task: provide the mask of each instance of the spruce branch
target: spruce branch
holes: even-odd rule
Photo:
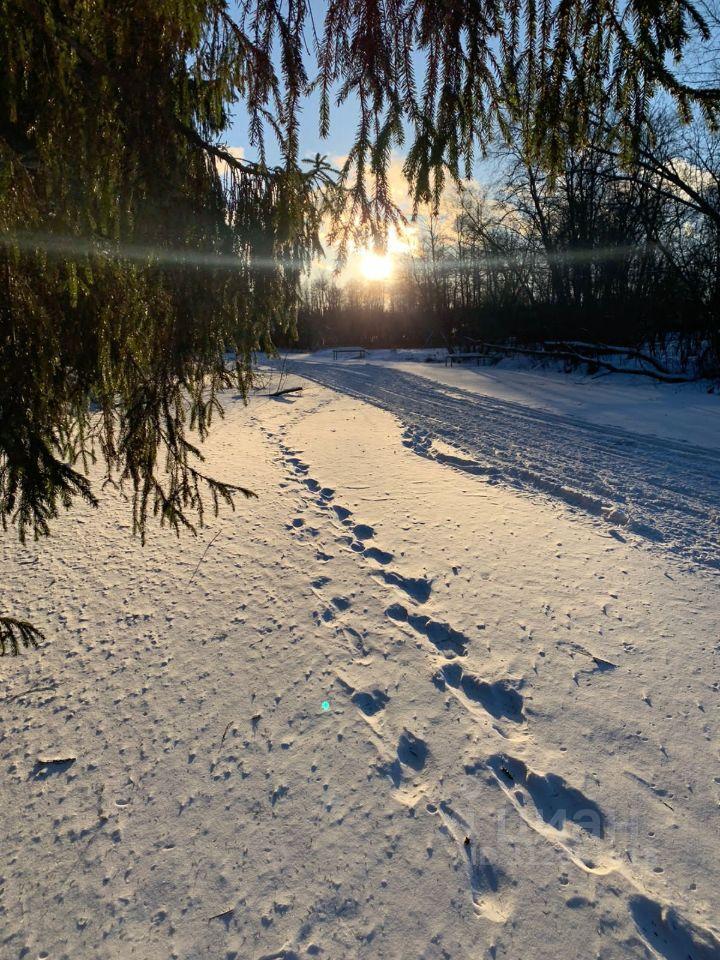
[[[8,616],[0,616],[0,657],[10,654],[16,656],[20,654],[22,648],[28,649],[37,648],[44,638],[44,634],[29,622]]]

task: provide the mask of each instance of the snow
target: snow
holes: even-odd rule
[[[570,374],[563,372],[560,363],[548,362],[541,364],[534,358],[509,357],[492,366],[460,365],[444,366],[445,350],[376,350],[367,352],[367,363],[377,364],[430,379],[436,384],[560,415],[575,417],[600,426],[616,426],[631,431],[720,450],[720,392],[706,381],[672,386],[634,375],[587,374],[580,371]],[[314,363],[331,361],[332,351],[322,351],[314,354],[288,353],[286,362],[309,359]],[[612,361],[622,365],[622,358],[612,357]]]
[[[508,395],[518,396],[517,380],[512,375],[501,399],[497,390],[482,392],[483,383],[494,385],[506,378],[473,375],[479,387],[467,390],[468,376],[453,381],[451,370],[438,389],[436,371],[421,379],[415,364],[410,373],[395,364],[351,362],[333,364],[300,357],[286,361],[284,367],[396,414],[406,425],[403,442],[421,454],[495,482],[503,482],[524,490],[541,492],[608,523],[614,536],[637,535],[696,563],[720,566],[720,448],[717,444],[717,396],[702,394],[705,404],[699,404],[697,391],[672,393],[676,405],[685,397],[686,432],[699,441],[708,437],[709,445],[696,446],[673,438],[674,427],[647,407],[640,418],[626,400],[624,411],[616,420],[645,422],[643,433],[604,424],[610,407],[617,410],[628,386],[618,388],[593,422],[587,415],[592,399],[573,400],[583,392],[576,380],[554,391],[561,404],[551,394],[542,410],[536,401],[542,387],[525,387],[525,396],[509,400]],[[548,408],[560,406],[570,410],[574,405],[581,409],[573,415]],[[662,400],[660,412],[673,405],[671,400]],[[529,392],[536,402],[522,402]]]
[[[50,541],[22,548],[6,536],[2,556],[5,605],[45,626],[49,642],[40,653],[3,661],[0,956],[63,958],[474,958],[707,960],[720,957],[720,770],[718,748],[718,582],[716,449],[701,439],[628,433],[618,393],[613,403],[625,422],[592,427],[585,398],[573,411],[552,396],[552,411],[510,392],[535,389],[499,372],[496,396],[475,372],[478,388],[390,367],[386,361],[328,363],[294,359],[289,385],[304,385],[301,393],[243,404],[227,395],[227,414],[206,445],[210,469],[261,494],[207,525],[197,540],[155,530],[144,549],[130,537],[128,506],[108,489],[97,512],[81,506],[60,520]],[[592,501],[629,513],[628,523],[592,509]],[[672,408],[706,401],[673,390]],[[664,538],[647,539],[649,522]]]
[[[417,375],[429,377],[445,385],[561,415],[576,417],[597,425],[618,427],[641,434],[665,438],[720,450],[720,394],[708,394],[708,384],[669,385],[633,376],[566,374],[559,371],[521,365],[516,361],[502,361],[496,368],[478,367],[446,367],[440,364],[412,363],[397,367]]]

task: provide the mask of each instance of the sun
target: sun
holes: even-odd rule
[[[376,282],[387,281],[392,274],[393,266],[392,258],[386,253],[380,253],[370,250],[366,250],[360,253],[360,270],[362,275],[367,281]]]

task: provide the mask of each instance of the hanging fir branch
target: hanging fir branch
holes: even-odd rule
[[[136,533],[143,538],[152,516],[178,530],[202,525],[207,497],[213,509],[249,493],[239,478],[225,484],[202,472],[200,446],[230,382],[246,394],[252,379],[252,355],[293,331],[301,274],[320,251],[319,226],[328,214],[341,241],[353,229],[382,244],[388,224],[399,219],[387,179],[393,149],[406,142],[405,169],[415,200],[437,202],[448,178],[462,177],[495,136],[521,129],[527,158],[557,171],[566,148],[581,146],[598,103],[614,117],[615,146],[629,153],[636,148],[653,94],[664,89],[684,115],[696,104],[715,123],[720,91],[690,88],[674,69],[691,37],[708,35],[697,6],[685,0],[491,0],[484,3],[432,3],[427,0],[329,0],[317,37],[307,0],[127,0],[0,0],[0,520],[22,537],[48,535],[52,520],[78,500],[97,503],[87,472],[94,459],[104,467],[106,480],[129,491]],[[314,87],[320,91],[319,134],[327,135],[336,103],[356,104],[357,128],[339,179],[321,156],[306,164],[300,156],[299,114]],[[256,161],[238,157],[225,144],[231,111],[245,111]],[[33,643],[13,620],[1,650]],[[276,140],[280,162],[267,164],[266,137]],[[224,362],[228,350],[238,357],[232,369]]]

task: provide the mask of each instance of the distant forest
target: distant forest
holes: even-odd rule
[[[672,114],[658,114],[631,162],[611,148],[607,124],[595,124],[584,147],[566,150],[559,174],[553,177],[525,158],[521,148],[507,147],[493,156],[494,183],[463,188],[441,212],[418,217],[416,250],[398,260],[394,275],[386,284],[340,283],[332,276],[319,276],[307,285],[298,321],[299,346],[309,348],[351,343],[371,347],[463,346],[479,340],[530,343],[548,339],[578,339],[663,350],[671,343],[675,362],[699,372],[720,367],[720,138],[701,118],[683,124]]]

